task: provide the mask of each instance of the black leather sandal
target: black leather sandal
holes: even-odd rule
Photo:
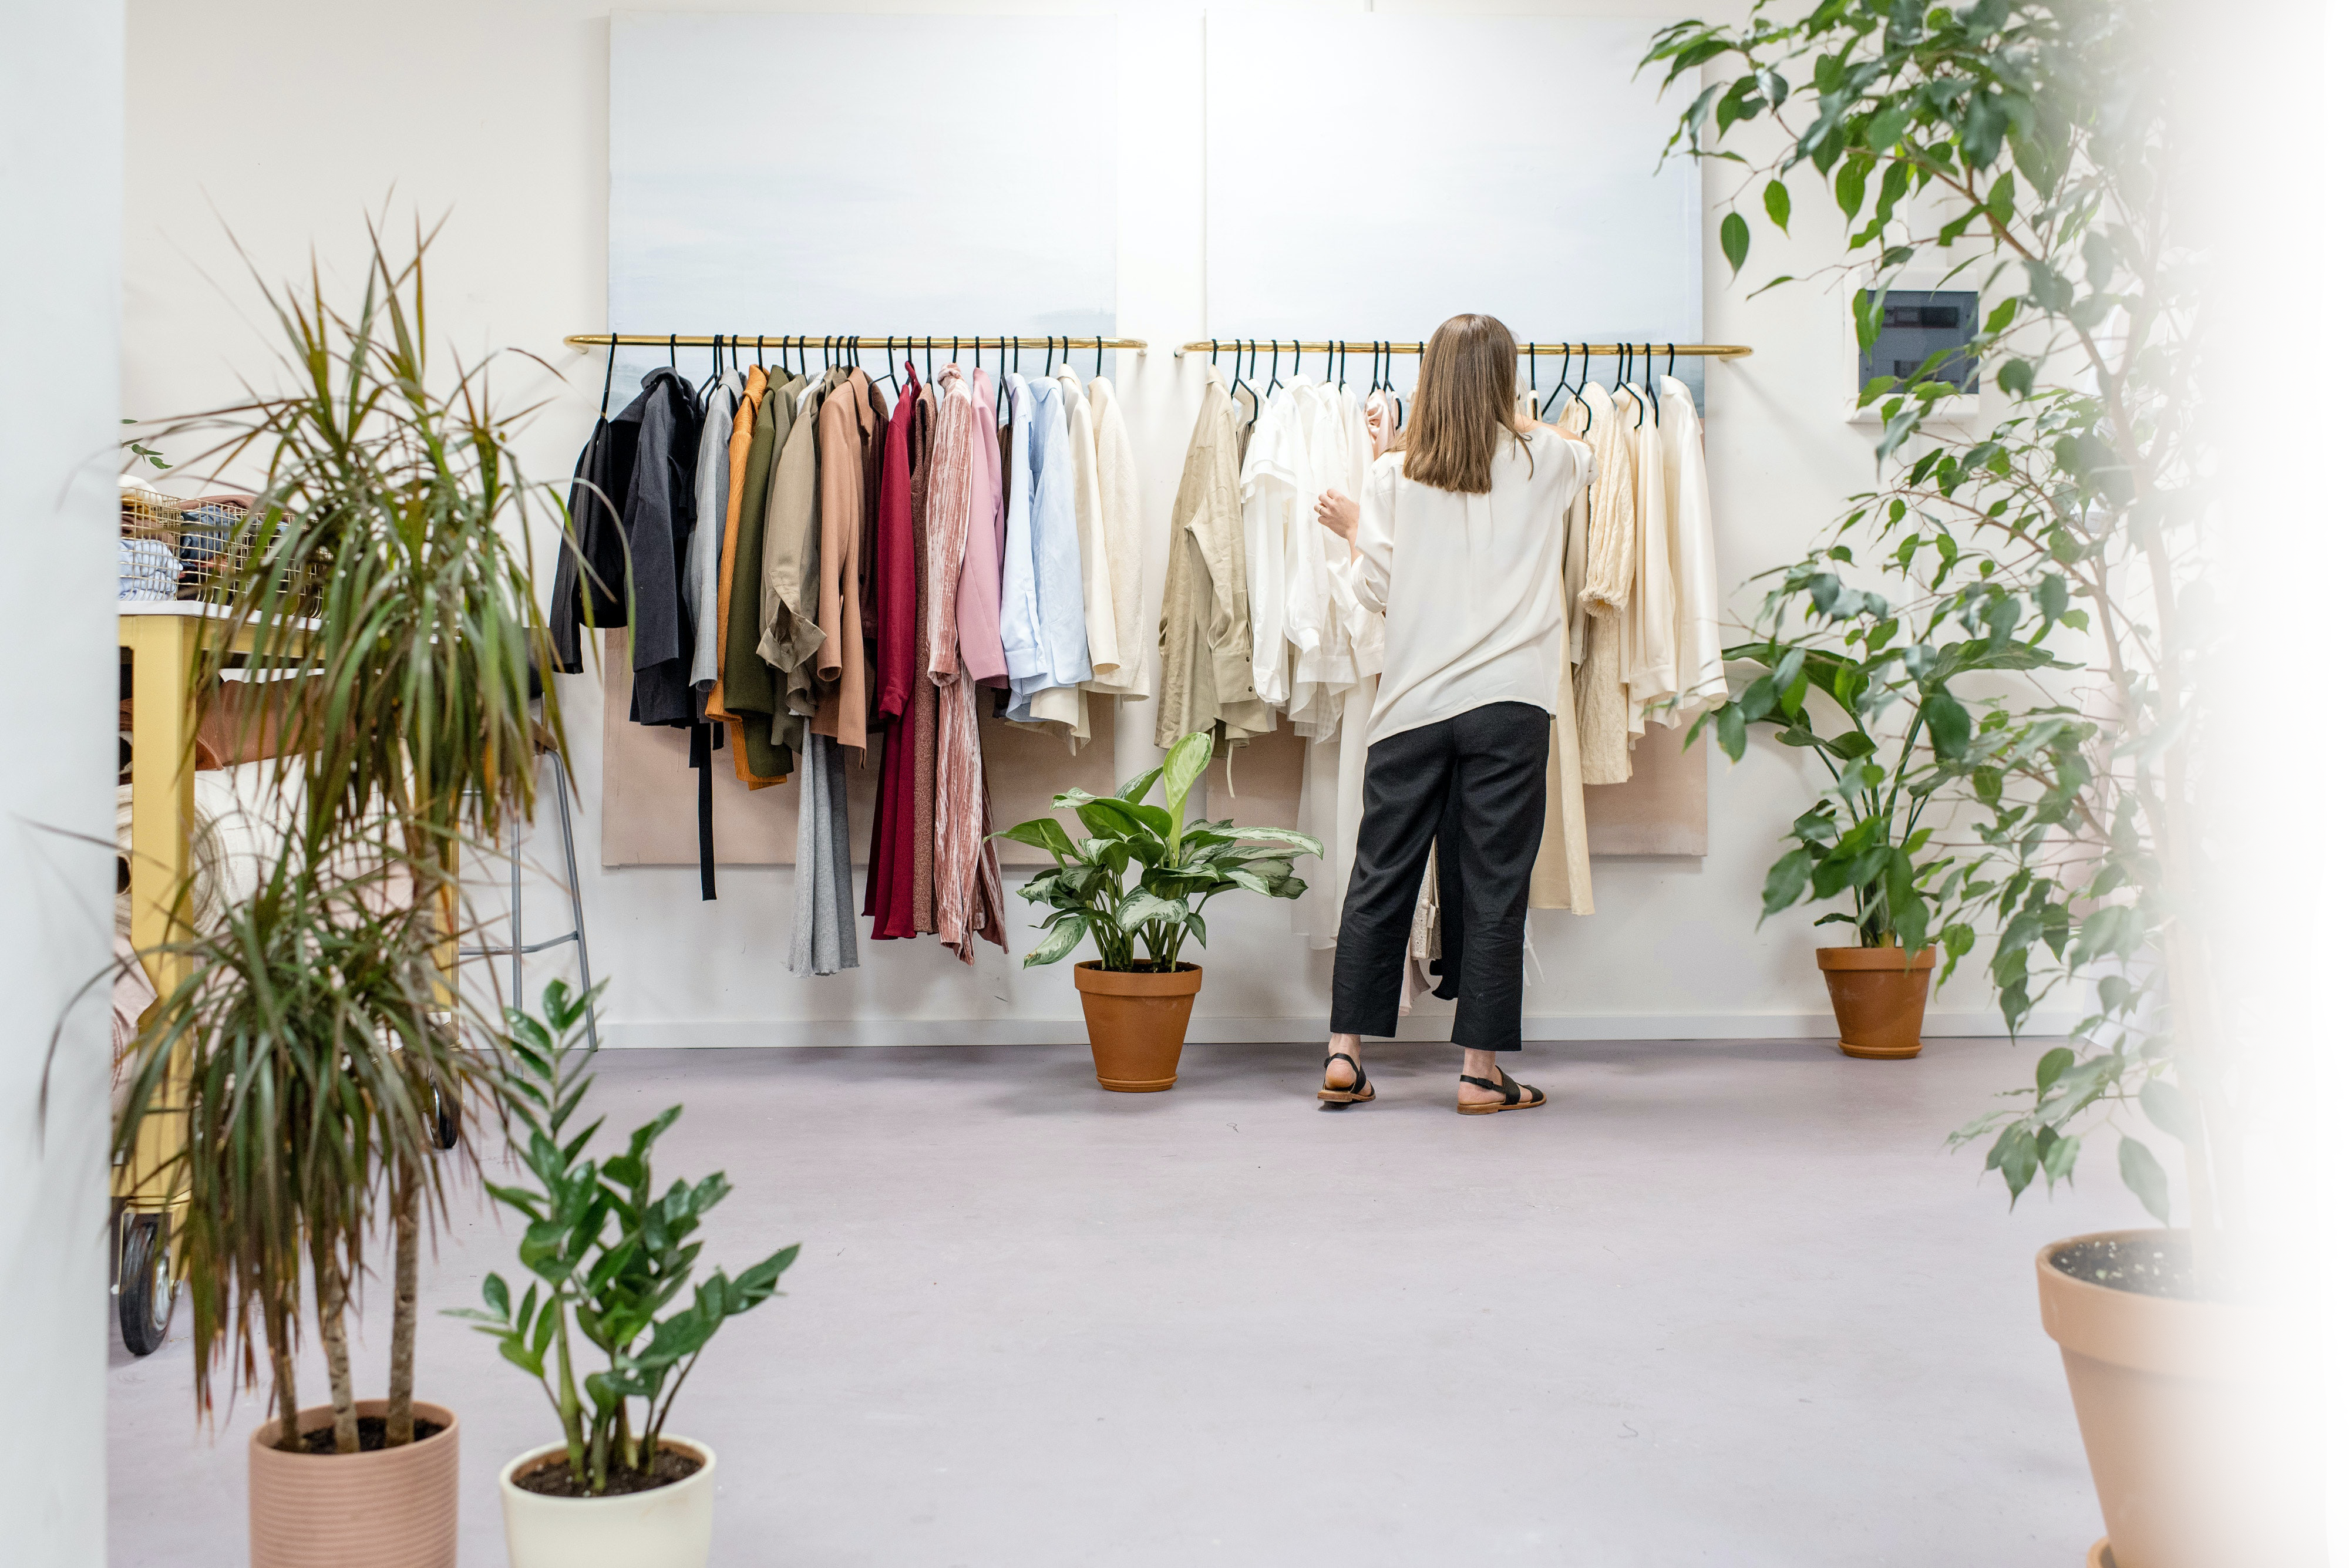
[[[1502,1070],[1499,1083],[1463,1074],[1458,1081],[1502,1095],[1504,1098],[1500,1102],[1454,1103],[1457,1113],[1464,1115],[1481,1115],[1537,1107],[1547,1103],[1547,1097],[1539,1088],[1520,1085]]]
[[[1341,1106],[1375,1100],[1375,1092],[1369,1081],[1361,1061],[1357,1057],[1341,1053],[1333,1053],[1325,1057],[1325,1086],[1319,1091],[1319,1100]],[[1353,1085],[1348,1088],[1327,1087],[1327,1071],[1330,1064],[1342,1060],[1349,1063],[1353,1072]]]

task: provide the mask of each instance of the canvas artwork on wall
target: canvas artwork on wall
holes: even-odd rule
[[[1002,82],[1083,83],[1091,113],[1113,108],[1113,18],[1102,16],[711,16],[618,13],[611,22],[609,323],[619,333],[679,333],[678,367],[697,381],[711,373],[709,334],[1114,337],[1116,293],[1114,144],[1107,136],[1053,136],[1049,157],[1002,156]],[[627,723],[626,659],[609,659],[604,746],[605,797],[601,849],[605,865],[690,864],[696,859],[695,787],[683,732]],[[1071,759],[1050,738],[988,721],[981,724],[998,816],[1007,823],[1044,810],[1053,787],[1113,788],[1112,748],[1101,739]],[[796,846],[796,782],[752,793],[729,784],[713,792],[714,837],[721,864],[788,863]],[[771,93],[729,92],[722,130],[707,114],[714,71],[771,71]],[[866,842],[878,751],[849,772],[852,842]],[[667,349],[621,349],[611,407],[616,413],[646,371],[668,362]],[[860,362],[875,376],[887,373],[883,352],[864,350]]]
[[[1651,27],[1640,20],[1542,16],[1342,16],[1233,10],[1206,17],[1207,332],[1214,337],[1419,339],[1448,315],[1473,310],[1498,317],[1526,339],[1664,342],[1702,340],[1702,190],[1693,161],[1658,159],[1694,83],[1692,78],[1660,100],[1654,73],[1633,77]],[[1674,371],[1702,398],[1701,366],[1682,359]],[[1395,361],[1395,380],[1408,390],[1417,368],[1408,357]],[[1539,361],[1546,391],[1562,367],[1553,358]]]

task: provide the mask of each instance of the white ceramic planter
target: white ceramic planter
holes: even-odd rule
[[[561,1443],[526,1452],[503,1467],[499,1480],[511,1568],[708,1568],[713,1521],[715,1455],[709,1448],[692,1440],[663,1435],[662,1446],[688,1451],[701,1459],[701,1468],[685,1480],[648,1491],[592,1499],[551,1498],[523,1490],[513,1482],[513,1476],[564,1450]]]

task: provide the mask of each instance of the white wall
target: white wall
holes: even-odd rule
[[[69,5],[8,0],[0,6],[0,212],[7,214],[10,243],[0,248],[0,523],[9,551],[0,579],[0,623],[16,629],[16,667],[0,720],[0,992],[10,1020],[0,1058],[0,1264],[11,1341],[8,1417],[0,1426],[0,1513],[10,1562],[63,1568],[102,1568],[105,1559],[104,1382],[110,1304],[106,1287],[108,1027],[101,995],[67,1010],[109,958],[115,679],[110,582],[114,552],[122,12],[109,0]]]
[[[131,0],[125,410],[147,416],[225,400],[258,360],[252,293],[221,227],[232,228],[266,279],[304,269],[312,245],[346,278],[363,216],[389,200],[395,225],[450,213],[432,267],[436,328],[470,350],[509,345],[543,355],[569,374],[525,443],[537,473],[564,476],[592,419],[601,366],[562,349],[562,336],[603,327],[607,0],[428,0],[357,7],[282,0]],[[691,868],[602,869],[584,867],[595,955],[608,976],[613,1037],[632,1043],[713,1044],[1081,1039],[1077,1001],[1061,970],[1025,973],[989,949],[974,972],[925,943],[865,944],[864,969],[824,981],[792,980],[779,958],[791,903],[789,870],[721,870],[719,902],[702,905]],[[1790,755],[1763,744],[1733,771],[1714,755],[1711,855],[1702,861],[1601,862],[1595,918],[1537,913],[1528,1030],[1555,1036],[1695,1037],[1826,1032],[1812,929],[1795,917],[1755,929],[1760,879],[1809,787]],[[979,12],[1112,9],[1120,16],[1115,124],[1093,118],[1087,83],[1003,85],[1065,107],[1067,132],[1118,138],[1120,331],[1157,346],[1122,374],[1154,548],[1162,538],[1204,366],[1170,350],[1208,331],[1203,269],[1202,15],[1196,4],[843,5],[797,7]],[[1723,583],[1798,555],[1843,496],[1872,477],[1868,438],[1839,421],[1853,375],[1840,293],[1799,285],[1746,302],[1751,281],[1825,265],[1839,254],[1820,224],[1795,245],[1758,223],[1744,286],[1714,254],[1706,260],[1706,335],[1754,346],[1755,357],[1713,369],[1708,430]],[[1309,1038],[1325,1025],[1330,960],[1287,935],[1288,911],[1233,895],[1216,906],[1195,1038]],[[1497,111],[1524,119],[1526,182],[1573,153],[1573,81],[1526,84],[1495,63]],[[564,691],[586,797],[581,841],[594,860],[599,706],[584,678]],[[1371,84],[1298,81],[1266,90],[1321,95],[1407,136],[1410,98]],[[711,96],[681,109],[724,134],[726,92],[789,92],[789,74],[714,62]],[[1478,7],[1638,16],[1660,23],[1704,6],[1684,0]],[[1148,713],[1129,711],[1115,738],[1120,775],[1150,765]],[[1988,1027],[1982,992],[1952,992],[1935,1027],[1951,1033]],[[1419,337],[1432,322],[1368,319],[1342,327],[1357,337]],[[549,391],[543,373],[517,361],[507,388],[520,400]],[[1561,299],[1539,334],[1580,333],[1571,300]],[[1476,275],[1464,265],[1455,308],[1476,308]],[[873,327],[917,332],[957,325],[907,319]],[[874,112],[887,113],[889,82],[874,78]],[[222,83],[240,93],[236,112],[219,112]],[[1350,15],[1359,4],[1295,7]],[[1299,334],[1340,326],[1299,319]]]

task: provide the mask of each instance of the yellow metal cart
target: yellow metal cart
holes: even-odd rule
[[[198,600],[123,601],[118,607],[118,646],[129,665],[131,698],[131,852],[129,861],[131,940],[159,995],[168,995],[190,972],[186,955],[156,950],[191,936],[186,901],[194,814],[192,676],[201,652],[218,647],[227,627],[217,607]],[[160,1346],[170,1320],[177,1284],[171,1254],[174,1225],[188,1203],[183,1174],[176,1167],[186,1144],[185,1103],[187,1064],[182,1054],[170,1064],[161,1106],[142,1120],[133,1147],[112,1168],[112,1198],[116,1222],[115,1283],[119,1318],[125,1346],[141,1356]],[[250,631],[238,635],[232,653],[250,652]]]

